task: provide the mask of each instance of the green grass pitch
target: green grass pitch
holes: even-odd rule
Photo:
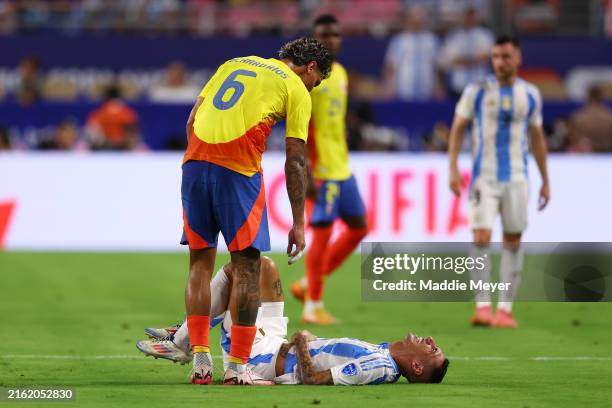
[[[445,382],[439,385],[409,385],[402,379],[397,384],[359,387],[305,386],[245,387],[193,386],[186,383],[189,367],[142,357],[133,344],[142,337],[144,326],[160,326],[178,321],[183,315],[183,291],[186,280],[187,254],[140,254],[0,253],[0,312],[1,320],[0,355],[0,387],[38,388],[68,386],[76,389],[76,401],[50,404],[56,407],[120,407],[127,406],[160,407],[295,407],[300,406],[357,407],[506,407],[525,408],[548,407],[612,407],[612,304],[565,304],[519,303],[514,308],[522,328],[514,331],[470,328],[467,323],[473,305],[465,303],[361,303],[359,291],[359,258],[355,255],[327,282],[326,301],[328,308],[342,320],[341,324],[327,328],[308,327],[316,334],[329,337],[346,336],[376,342],[400,339],[408,329],[420,335],[433,335],[452,361]],[[301,274],[304,265],[286,267],[286,257],[277,255],[287,295],[289,284]],[[302,326],[299,321],[300,305],[288,295],[286,301],[286,313],[291,319],[290,332]],[[212,337],[213,354],[220,354],[216,329]],[[8,407],[22,404],[0,402]],[[219,256],[219,263],[227,260],[227,256]],[[216,372],[217,384],[221,373],[219,368]],[[44,404],[23,403],[28,407]]]

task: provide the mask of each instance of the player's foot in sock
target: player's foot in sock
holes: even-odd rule
[[[173,341],[173,335],[156,340],[145,340],[137,342],[136,347],[147,356],[151,356],[155,358],[161,358],[185,364],[192,360],[192,354],[178,347]]]
[[[179,323],[175,325],[163,328],[145,328],[144,333],[151,338],[155,339],[159,339],[167,337],[175,334],[182,324],[183,323]]]
[[[313,309],[312,311],[304,311],[302,318],[302,322],[309,324],[320,325],[332,325],[337,323],[337,319],[326,310],[322,307]]]
[[[211,383],[213,376],[213,369],[212,356],[207,352],[194,352],[193,355],[193,367],[190,376],[190,381],[192,384],[203,385],[207,385]]]
[[[290,288],[292,294],[296,299],[302,303],[304,303],[306,294],[306,288],[302,281],[301,280],[293,283]]]
[[[507,311],[498,309],[492,323],[493,327],[504,328],[518,328],[518,323],[513,317],[512,313]]]
[[[260,377],[254,373],[246,366],[242,366],[242,367],[230,364],[224,374],[223,385],[248,385],[269,386],[274,385],[273,381],[266,380]]]
[[[475,314],[471,317],[470,322],[473,326],[491,326],[493,321],[493,317],[491,309],[491,306],[480,306],[476,308]]]

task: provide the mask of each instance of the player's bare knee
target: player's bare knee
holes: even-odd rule
[[[234,275],[244,273],[255,274],[253,275],[259,277],[259,273],[261,264],[261,260],[260,251],[252,247],[250,247],[240,251],[236,251],[231,253],[232,271]]]
[[[489,230],[475,230],[474,233],[474,237],[473,242],[475,246],[484,248],[489,246],[491,241],[491,231]]]
[[[272,259],[266,256],[261,256],[261,272],[260,279],[268,282],[272,282],[279,279],[280,276],[277,265],[275,263]]]
[[[261,302],[280,302],[284,301],[283,291],[278,268],[274,261],[268,257],[262,256],[261,263],[260,286],[260,294]]]
[[[190,249],[189,281],[193,283],[201,280],[210,281],[213,272],[214,264],[214,259],[217,251],[213,248],[207,248],[205,249]]]
[[[503,237],[503,244],[504,248],[513,251],[518,251],[520,247],[522,234],[520,233],[508,233],[504,232]]]

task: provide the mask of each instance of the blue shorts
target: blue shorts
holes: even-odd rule
[[[333,223],[338,217],[342,218],[351,217],[360,217],[366,215],[365,207],[359,192],[355,178],[352,176],[349,178],[341,181],[325,180],[320,184],[318,196],[313,209],[310,220],[310,224],[326,224]]]
[[[188,245],[190,249],[200,249],[217,246],[219,232],[222,233],[229,250],[233,252],[253,247],[261,251],[270,251],[270,246],[263,176],[260,172],[249,177],[215,164],[204,161],[189,161],[182,166],[182,184],[181,191],[184,223],[181,244]]]

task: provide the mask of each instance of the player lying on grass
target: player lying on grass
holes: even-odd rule
[[[277,267],[270,258],[262,257],[260,276],[261,304],[257,319],[257,333],[248,362],[252,384],[300,384],[359,385],[389,383],[396,382],[400,376],[406,377],[409,382],[438,383],[444,378],[449,362],[442,351],[431,337],[423,338],[410,333],[402,340],[388,343],[374,344],[351,338],[318,338],[305,331],[295,332],[290,341],[286,340],[288,319],[284,315],[284,300]],[[226,311],[231,289],[231,264],[227,264],[217,273],[211,283],[212,311],[216,313],[211,325],[221,323],[221,345],[223,352],[224,366],[227,367],[231,341],[230,337],[231,315]],[[136,347],[146,355],[185,363],[191,361],[191,356],[186,325],[182,324],[176,333],[159,339],[139,341]],[[168,329],[145,329],[148,335],[166,334]]]

